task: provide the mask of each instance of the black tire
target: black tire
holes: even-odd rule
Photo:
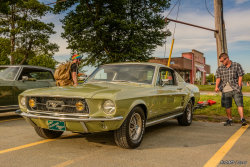
[[[190,100],[187,105],[183,113],[184,114],[178,117],[177,118],[179,125],[184,126],[190,126],[192,122],[193,114],[193,104],[192,100]]]
[[[34,127],[35,130],[38,135],[43,138],[50,139],[56,138],[60,137],[63,133],[63,131],[55,131],[51,130],[38,127]]]
[[[146,122],[145,118],[146,118],[142,108],[140,107],[135,107],[129,114],[126,119],[123,123],[120,128],[114,131],[114,138],[117,145],[123,148],[131,149],[136,148],[141,144],[145,130],[145,122]]]

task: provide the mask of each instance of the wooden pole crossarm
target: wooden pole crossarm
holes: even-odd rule
[[[199,28],[211,31],[218,33],[218,30],[215,30],[208,28],[196,25],[184,22],[181,21],[168,18],[165,18],[165,22],[169,21],[167,20],[172,21],[178,23],[187,25]]]

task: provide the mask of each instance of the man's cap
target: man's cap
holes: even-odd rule
[[[75,54],[72,56],[72,60],[79,59],[83,58],[80,56],[81,55]]]

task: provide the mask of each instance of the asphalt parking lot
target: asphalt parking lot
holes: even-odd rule
[[[0,166],[8,167],[19,166],[31,167],[32,166],[41,167],[45,166],[60,167],[68,166],[101,167],[164,167],[169,166],[182,167],[193,166],[191,167],[210,166],[250,166],[250,128],[246,127],[242,128],[240,124],[235,124],[230,127],[225,127],[220,123],[214,123],[194,121],[191,126],[187,127],[178,126],[177,121],[173,120],[154,126],[146,128],[146,133],[140,147],[133,150],[124,149],[117,147],[114,141],[112,132],[99,133],[93,134],[74,134],[67,132],[59,139],[46,140],[39,137],[35,132],[32,127],[21,118],[12,113],[0,114]]]

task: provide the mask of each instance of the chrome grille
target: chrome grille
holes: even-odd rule
[[[27,97],[27,108],[31,111],[43,111],[50,112],[65,113],[69,113],[69,114],[73,113],[88,114],[89,112],[89,110],[86,102],[85,99],[77,98],[73,98],[55,97],[38,97],[30,96],[32,97]],[[77,111],[75,106],[76,102],[78,102],[81,101],[84,105],[85,103],[85,109],[82,111]],[[29,101],[30,99],[34,99],[36,102],[36,106],[34,107],[30,107],[29,105]]]

